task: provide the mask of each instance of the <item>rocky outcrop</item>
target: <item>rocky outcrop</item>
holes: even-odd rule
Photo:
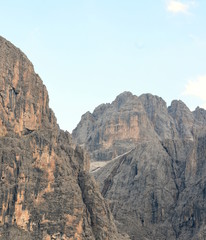
[[[82,119],[73,133],[76,141],[82,144],[91,154],[93,161],[108,160],[107,164],[92,172],[98,182],[103,196],[109,200],[111,209],[120,229],[127,232],[132,239],[201,239],[206,239],[206,206],[205,202],[206,166],[206,110],[198,108],[192,113],[182,101],[173,101],[168,108],[165,101],[159,97],[148,94],[144,94],[138,97],[127,92],[118,96],[114,102],[97,107],[93,113],[86,113],[91,117]],[[121,148],[118,144],[120,139],[116,135],[121,127],[120,121],[116,121],[117,125],[114,131],[109,133],[104,130],[107,126],[115,123],[115,119],[120,119],[124,124],[125,134],[121,134]],[[112,143],[109,147],[105,147],[101,140],[108,140]],[[96,143],[94,138],[99,132],[101,137]],[[129,120],[132,116],[137,116],[132,125]],[[87,126],[83,138],[81,128]],[[100,158],[97,153],[102,153]]]
[[[52,111],[49,107],[49,100],[47,91],[40,78],[34,71],[32,64],[23,53],[9,42],[0,37],[0,239],[3,240],[11,239],[16,240],[44,240],[57,239],[61,240],[106,239],[121,239],[121,237],[117,232],[109,207],[100,194],[95,182],[88,173],[89,165],[89,159],[87,154],[79,147],[77,147],[72,143],[70,134],[59,129],[54,115]]]

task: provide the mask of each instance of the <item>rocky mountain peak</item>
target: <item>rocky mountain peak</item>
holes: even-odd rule
[[[115,99],[111,104],[116,110],[114,111],[117,111],[121,109],[129,109],[133,107],[135,107],[135,105],[137,105],[139,101],[138,102],[138,97],[132,94],[131,92],[126,91],[118,95]]]
[[[206,197],[206,173],[206,110],[198,108],[193,112],[181,101],[174,100],[168,108],[163,98],[149,94],[144,94],[139,97],[123,92],[110,105],[104,105],[104,109],[96,114],[83,139],[81,135],[84,129],[78,125],[74,131],[76,134],[75,139],[82,142],[93,159],[91,172],[99,183],[102,195],[109,200],[111,209],[120,229],[127,232],[132,240],[157,239],[170,239],[185,240],[206,239],[205,225],[206,213],[205,201]],[[88,126],[88,122],[80,122],[82,126]]]
[[[155,112],[153,111],[159,109],[161,111],[165,111],[167,110],[167,106],[165,101],[162,98],[155,95],[149,94],[143,94],[138,98],[140,98],[146,109],[148,113],[151,112]]]
[[[54,115],[52,111],[49,107],[49,99],[47,91],[39,76],[34,71],[33,65],[21,51],[3,38],[0,38],[0,194],[0,240],[12,239],[15,240],[49,240],[53,239],[60,240],[89,240],[122,239],[118,233],[115,225],[108,205],[102,197],[94,180],[89,174],[89,156],[81,148],[72,143],[70,134],[59,129]]]
[[[0,40],[0,79],[0,124],[1,130],[0,132],[1,136],[5,136],[10,130],[19,135],[26,134],[29,132],[40,129],[42,127],[48,126],[53,127],[56,125],[56,119],[52,111],[49,107],[49,102],[48,93],[39,76],[34,71],[33,65],[21,51],[12,44],[1,37]]]
[[[170,139],[188,139],[193,140],[194,136],[194,131],[199,131],[200,126],[197,121],[205,122],[204,111],[197,110],[193,114],[186,105],[181,101],[173,100],[170,106],[168,108],[166,102],[160,97],[150,94],[143,94],[138,97],[129,92],[123,92],[122,94],[118,95],[112,103],[102,104],[95,109],[93,113],[91,113],[87,119],[82,119],[73,132],[73,136],[75,141],[80,144],[83,144],[90,153],[93,160],[109,160],[130,150],[135,147],[138,142],[143,141],[147,141],[150,139],[157,138],[161,140]],[[104,153],[101,152],[104,148]]]
[[[115,102],[120,106],[126,102],[132,99],[133,99],[134,95],[130,92],[128,91],[126,91],[118,95],[114,101]]]
[[[175,117],[177,117],[175,116],[191,115],[191,111],[190,110],[186,105],[185,103],[180,100],[173,100],[171,104],[171,106],[169,106],[168,110],[171,115]]]
[[[84,144],[84,146],[91,154],[91,159],[102,160],[109,160],[125,152],[130,150],[134,147],[136,143],[145,137],[145,140],[148,136],[152,138],[155,133],[151,126],[150,122],[148,121],[147,114],[141,101],[138,97],[129,92],[124,92],[118,96],[112,103],[103,104],[97,107],[92,114],[89,119],[82,119],[75,129],[74,129],[72,134],[75,141],[80,144]],[[146,132],[151,133],[146,136]],[[104,148],[104,153],[102,152]]]
[[[171,105],[168,109],[168,111],[170,115],[174,119],[175,125],[180,137],[182,138],[193,139],[193,132],[192,134],[194,123],[195,125],[194,117],[192,113],[188,107],[180,100],[179,101],[175,100],[173,101],[172,101]]]
[[[195,118],[198,122],[200,125],[200,123],[204,123],[205,125],[206,121],[206,110],[202,108],[198,107],[194,110],[196,111],[193,111],[193,114]]]

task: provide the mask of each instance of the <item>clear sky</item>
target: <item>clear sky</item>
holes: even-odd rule
[[[196,106],[206,107],[206,0],[96,0],[0,0],[0,35],[6,38],[22,50],[34,64],[35,71],[40,75],[49,92],[50,100],[50,107],[54,110],[60,127],[71,132],[80,120],[82,114],[88,111],[93,111],[99,104],[113,101],[117,95],[124,91],[130,91],[138,96],[144,93],[151,93],[162,97],[169,105],[173,99],[180,99],[185,102],[190,109],[194,110]]]

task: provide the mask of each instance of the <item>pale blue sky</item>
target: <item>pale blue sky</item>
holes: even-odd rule
[[[6,38],[22,50],[34,64],[35,71],[40,75],[49,92],[50,100],[50,106],[55,112],[60,127],[71,132],[80,120],[82,114],[88,111],[92,111],[99,104],[113,101],[116,96],[124,91],[130,91],[134,94],[139,95],[146,93],[151,93],[162,97],[170,105],[172,99],[182,99],[192,111],[197,106],[206,106],[206,0],[130,0],[126,1],[120,0],[57,0],[0,0],[0,35]]]

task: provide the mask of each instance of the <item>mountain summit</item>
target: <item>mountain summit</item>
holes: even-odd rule
[[[89,164],[89,158],[81,148],[76,146],[72,143],[70,133],[61,131],[57,123],[53,112],[49,107],[49,100],[47,91],[40,78],[34,71],[33,66],[24,54],[17,48],[5,39],[0,36],[0,239],[3,240],[48,240],[52,239],[61,240],[67,240],[122,239],[118,233],[109,208],[100,193],[93,178],[88,174]]]
[[[99,183],[102,195],[109,200],[112,213],[118,224],[120,229],[127,232],[133,240],[140,239],[179,239],[183,240],[194,239],[206,239],[206,141],[206,113],[204,109],[198,108],[193,112],[181,101],[174,100],[168,108],[162,98],[149,94],[144,94],[138,97],[128,92],[123,92],[110,104],[103,104],[96,108],[93,113],[85,113],[73,133],[74,140],[83,146],[91,154],[93,169],[92,173]]]

